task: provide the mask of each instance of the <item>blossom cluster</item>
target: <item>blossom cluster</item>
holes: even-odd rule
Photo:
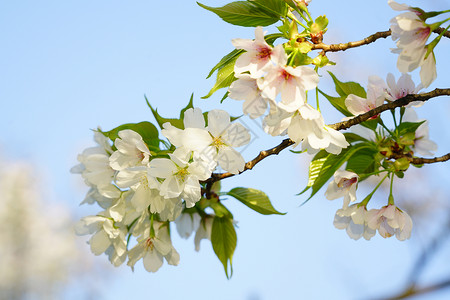
[[[213,110],[207,113],[207,127],[202,111],[197,108],[190,108],[184,113],[184,129],[177,128],[170,123],[164,123],[162,133],[176,149],[165,154],[151,151],[140,134],[130,129],[125,129],[118,132],[118,136],[111,145],[108,138],[101,132],[95,132],[96,147],[87,148],[78,157],[80,164],[71,169],[73,173],[80,173],[90,189],[83,203],[96,203],[105,210],[96,215],[82,218],[76,227],[76,232],[81,235],[92,234],[89,242],[92,252],[97,255],[106,253],[115,266],[121,265],[128,258],[128,265],[133,268],[136,262],[142,257],[146,271],[155,272],[160,268],[164,258],[170,265],[178,265],[179,255],[173,246],[170,237],[169,223],[174,220],[181,237],[188,237],[195,229],[196,233],[196,249],[199,249],[200,240],[211,236],[211,216],[207,214],[182,213],[184,208],[191,208],[202,198],[201,183],[210,177],[212,173],[218,166],[225,170],[236,174],[244,170],[245,162],[241,155],[235,148],[244,145],[250,141],[250,134],[242,124],[230,122],[230,116],[223,110]],[[137,244],[129,250],[129,236],[136,236]]]
[[[245,100],[243,104],[243,112],[251,118],[258,118],[265,114],[270,106],[270,109],[263,122],[265,131],[273,136],[283,135],[287,134],[296,144],[302,144],[302,149],[312,154],[324,148],[328,153],[338,154],[349,145],[343,134],[327,126],[320,112],[307,103],[306,92],[317,87],[319,78],[315,70],[306,66],[292,66],[288,64],[288,57],[282,44],[272,47],[264,40],[264,33],[262,27],[255,27],[255,40],[235,39],[231,41],[236,48],[246,51],[237,58],[234,68],[234,74],[237,80],[232,83],[229,89],[229,97],[236,100]]]

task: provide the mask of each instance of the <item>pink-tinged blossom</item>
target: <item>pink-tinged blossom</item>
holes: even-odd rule
[[[323,118],[320,112],[316,110],[308,104],[303,104],[293,116],[291,121],[287,130],[288,136],[297,144],[302,143],[302,150],[306,150],[310,154],[316,153],[320,150],[323,149],[328,152],[334,154],[339,154],[343,148],[345,148],[349,145],[343,134],[325,125]]]
[[[386,99],[390,101],[394,101],[404,97],[409,94],[416,94],[422,89],[422,85],[420,83],[417,87],[412,79],[410,75],[405,73],[401,75],[397,81],[392,73],[388,73],[387,78],[386,76],[386,81],[388,88],[386,91],[387,93],[387,97]],[[420,101],[416,101],[407,105],[412,106],[418,107],[424,104]]]
[[[403,73],[411,72],[417,68],[421,67],[420,75],[422,84],[424,88],[428,87],[436,78],[436,63],[433,51],[426,57],[428,49],[426,43],[431,33],[431,27],[421,19],[422,12],[415,9],[404,4],[399,4],[393,1],[389,1],[390,6],[395,10],[409,10],[391,19],[391,37],[396,42],[397,48],[391,51],[399,54],[397,64],[397,68]]]
[[[235,81],[230,85],[228,97],[232,99],[239,100],[244,100],[243,107],[243,112],[253,119],[259,117],[265,113],[268,107],[268,99],[261,95],[261,91],[258,86],[257,82],[264,80],[261,78],[254,79],[248,74],[241,74],[236,81]]]
[[[366,99],[353,94],[348,95],[348,96],[345,100],[345,104],[349,112],[356,116],[367,112],[383,104],[386,97],[386,85],[382,79],[377,76],[370,76],[368,85],[367,90],[367,94]],[[378,115],[371,117],[372,120],[378,117]]]
[[[138,133],[130,129],[126,129],[119,132],[118,135],[119,136],[114,142],[117,149],[110,157],[110,163],[111,167],[115,170],[121,170],[130,167],[146,165],[149,162],[150,152],[147,146],[144,142],[142,138]]]
[[[178,265],[180,258],[178,253],[173,246],[169,235],[168,224],[160,223],[155,221],[153,224],[155,235],[151,236],[149,227],[148,226],[138,240],[138,244],[130,250],[128,254],[129,260],[127,264],[134,270],[135,263],[142,258],[144,267],[149,272],[156,272],[163,264],[164,259],[171,265]]]
[[[413,224],[411,218],[406,212],[402,211],[394,205],[388,205],[378,209],[371,209],[367,214],[366,218],[368,226],[372,229],[377,230],[382,237],[387,238],[395,235],[398,240],[402,241],[410,238],[411,233]]]
[[[437,149],[437,144],[429,139],[429,132],[428,121],[423,122],[416,130],[415,135],[414,146],[412,146],[412,150],[416,153],[420,155],[427,156],[432,156]],[[425,121],[419,119],[416,113],[413,108],[407,108],[404,113],[403,120],[405,122],[418,122]]]
[[[264,38],[264,33],[262,27],[259,26],[255,28],[255,40],[243,39],[233,39],[232,43],[237,49],[241,49],[246,51],[238,57],[235,64],[234,71],[236,75],[238,75],[248,71],[253,78],[257,78],[263,76],[266,70],[266,68],[274,63],[277,65],[279,54],[284,52],[282,45],[279,45],[274,48],[267,44]]]
[[[306,91],[316,88],[319,81],[319,78],[314,69],[304,66],[300,66],[296,67],[286,66],[287,60],[287,55],[283,52],[278,59],[279,64],[270,66],[268,69],[263,81],[258,81],[258,86],[262,91],[262,95],[265,97],[275,101],[278,94],[281,94],[281,102],[278,103],[279,107],[289,112],[293,112],[300,108],[306,101]]]
[[[368,212],[365,206],[357,204],[354,204],[350,206],[342,209],[340,209],[336,212],[333,224],[338,229],[345,229],[350,238],[357,240],[363,237],[367,240],[369,240],[376,234],[376,230],[369,227],[367,221],[367,216]]]
[[[350,202],[356,201],[356,190],[359,177],[356,173],[344,170],[337,170],[334,174],[333,180],[329,184],[327,189],[325,195],[328,200],[333,200],[339,198],[344,197],[343,206],[344,210],[348,206]]]

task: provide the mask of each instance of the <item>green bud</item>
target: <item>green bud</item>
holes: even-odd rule
[[[410,162],[406,157],[401,157],[403,158],[398,159],[394,162],[394,166],[396,171],[405,171],[409,168]]]

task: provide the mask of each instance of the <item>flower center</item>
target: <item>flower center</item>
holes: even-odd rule
[[[262,47],[258,49],[258,52],[257,56],[262,60],[264,60],[270,58],[271,52],[272,54],[272,49],[266,47]]]
[[[152,251],[154,247],[153,240],[150,236],[146,241],[145,243],[145,247],[147,251],[150,247],[151,252]]]
[[[180,180],[184,182],[186,177],[189,173],[187,169],[187,167],[183,168],[179,168],[177,172],[174,175],[178,177]]]
[[[340,189],[347,189],[352,185],[357,182],[357,177],[352,177],[354,178],[342,178],[337,185]]]

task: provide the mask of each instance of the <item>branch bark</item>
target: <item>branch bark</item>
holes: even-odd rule
[[[438,88],[430,92],[419,94],[411,94],[399,99],[380,106],[365,113],[357,116],[349,120],[329,125],[329,127],[337,130],[341,130],[349,128],[354,125],[359,124],[378,114],[387,110],[395,109],[395,108],[403,106],[415,101],[426,101],[432,98],[444,95],[450,96],[450,89],[438,89]],[[252,160],[246,163],[243,171],[238,174],[241,174],[248,170],[252,170],[254,166],[267,157],[273,155],[278,155],[281,151],[296,143],[288,138],[282,141],[279,145],[264,151],[262,151]],[[419,164],[440,162],[450,160],[450,153],[441,157],[429,158],[410,158],[413,164]],[[213,173],[210,178],[204,181],[204,182],[209,184],[237,175],[229,172],[223,173]]]
[[[314,44],[312,46],[312,50],[319,50],[321,49],[323,53],[327,52],[331,52],[344,51],[350,48],[358,47],[372,43],[381,38],[386,38],[391,36],[391,30],[383,31],[377,32],[361,40],[352,42],[335,44],[330,44],[330,45],[322,43]],[[433,32],[437,34],[441,34],[445,29],[441,27],[433,31]],[[448,31],[442,35],[450,39],[450,32]]]
[[[387,110],[395,109],[395,108],[404,106],[412,102],[418,101],[422,101],[424,102],[432,98],[445,95],[450,96],[450,89],[441,89],[437,88],[434,90],[426,93],[416,94],[410,94],[406,96],[395,101],[390,102],[377,107],[363,114],[357,116],[349,120],[329,125],[332,128],[336,130],[341,130],[349,128],[354,125],[359,124]]]

